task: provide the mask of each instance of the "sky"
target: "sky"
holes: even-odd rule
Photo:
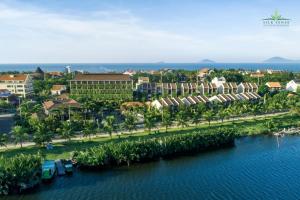
[[[92,0],[85,1],[80,0],[0,0],[0,63],[149,63],[153,62],[188,63],[199,62],[204,59],[209,59],[219,62],[259,62],[274,56],[278,56],[300,60],[300,14],[298,10],[300,6],[300,1],[294,0],[176,0]],[[283,17],[291,19],[290,26],[286,27],[267,27],[262,25],[262,19],[270,17],[277,10]]]

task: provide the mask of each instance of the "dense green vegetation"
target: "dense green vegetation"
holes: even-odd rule
[[[195,153],[200,151],[234,144],[234,135],[235,131],[230,129],[217,129],[219,130],[209,131],[205,133],[201,131],[195,131],[190,133],[159,137],[151,139],[137,140],[133,141],[131,140],[127,140],[117,143],[109,143],[95,147],[90,148],[84,151],[78,151],[74,152],[74,159],[76,159],[80,167],[102,167],[135,163],[155,160],[161,157],[167,157],[185,154],[188,153]]]
[[[39,182],[40,178],[41,162],[41,157],[39,154],[33,155],[27,155],[21,154],[10,158],[4,157],[0,157],[0,195],[6,195],[13,192],[19,192],[27,187],[32,187]]]

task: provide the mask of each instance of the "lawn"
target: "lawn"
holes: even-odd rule
[[[6,150],[1,150],[1,155],[6,157],[10,157],[20,153],[29,154],[34,154],[38,152],[45,156],[46,159],[69,158],[72,152],[76,150],[83,150],[87,148],[95,146],[100,145],[107,142],[117,142],[128,139],[133,140],[142,139],[165,136],[165,135],[182,134],[196,130],[200,130],[204,132],[208,129],[216,129],[221,127],[225,128],[226,127],[230,128],[235,127],[237,130],[237,136],[253,135],[265,133],[267,130],[265,123],[267,119],[268,120],[272,118],[277,127],[281,128],[293,126],[297,125],[300,120],[300,116],[292,116],[288,114],[284,115],[257,119],[242,120],[231,122],[217,123],[213,123],[210,127],[206,124],[202,124],[197,127],[178,128],[170,129],[166,134],[163,128],[162,130],[161,128],[160,133],[153,134],[155,133],[150,134],[146,132],[135,133],[131,135],[122,135],[120,139],[118,136],[113,136],[112,139],[108,137],[103,138],[103,137],[94,138],[91,140],[85,139],[81,141],[76,140],[76,141],[57,143],[54,144],[54,148],[51,150],[47,150],[44,148],[36,146],[31,146],[22,148],[18,148]]]

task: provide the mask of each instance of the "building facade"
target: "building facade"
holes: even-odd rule
[[[83,97],[85,96],[100,100],[116,100],[125,101],[132,100],[133,96],[133,81],[129,75],[125,74],[107,73],[101,74],[77,74],[74,79],[70,81],[70,95],[76,97]]]
[[[5,75],[0,75],[0,89],[5,89],[14,94],[25,98],[29,96],[33,93],[33,84],[31,76],[28,74],[7,74]]]

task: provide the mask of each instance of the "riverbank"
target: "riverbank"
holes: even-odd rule
[[[69,158],[72,152],[79,151],[92,147],[107,143],[108,142],[118,142],[129,139],[132,140],[146,139],[177,134],[186,133],[199,130],[205,131],[206,130],[212,130],[220,128],[235,128],[237,131],[236,135],[239,136],[254,135],[267,133],[269,131],[266,126],[266,122],[272,119],[275,125],[280,129],[281,129],[297,125],[299,120],[300,120],[300,116],[295,116],[288,114],[284,114],[277,116],[271,116],[260,118],[242,119],[233,121],[227,121],[223,123],[219,122],[215,122],[210,126],[206,123],[202,124],[197,127],[177,128],[173,128],[168,131],[168,133],[165,133],[163,128],[159,129],[159,133],[154,134],[150,134],[145,131],[130,134],[126,134],[119,136],[113,134],[112,138],[108,137],[95,137],[90,140],[81,138],[81,140],[74,140],[74,141],[54,143],[54,148],[51,150],[47,150],[43,147],[33,146],[28,146],[23,148],[19,148],[5,149],[0,150],[1,154],[6,157],[11,157],[17,155],[21,153],[28,154],[34,154],[40,152],[47,159]]]

